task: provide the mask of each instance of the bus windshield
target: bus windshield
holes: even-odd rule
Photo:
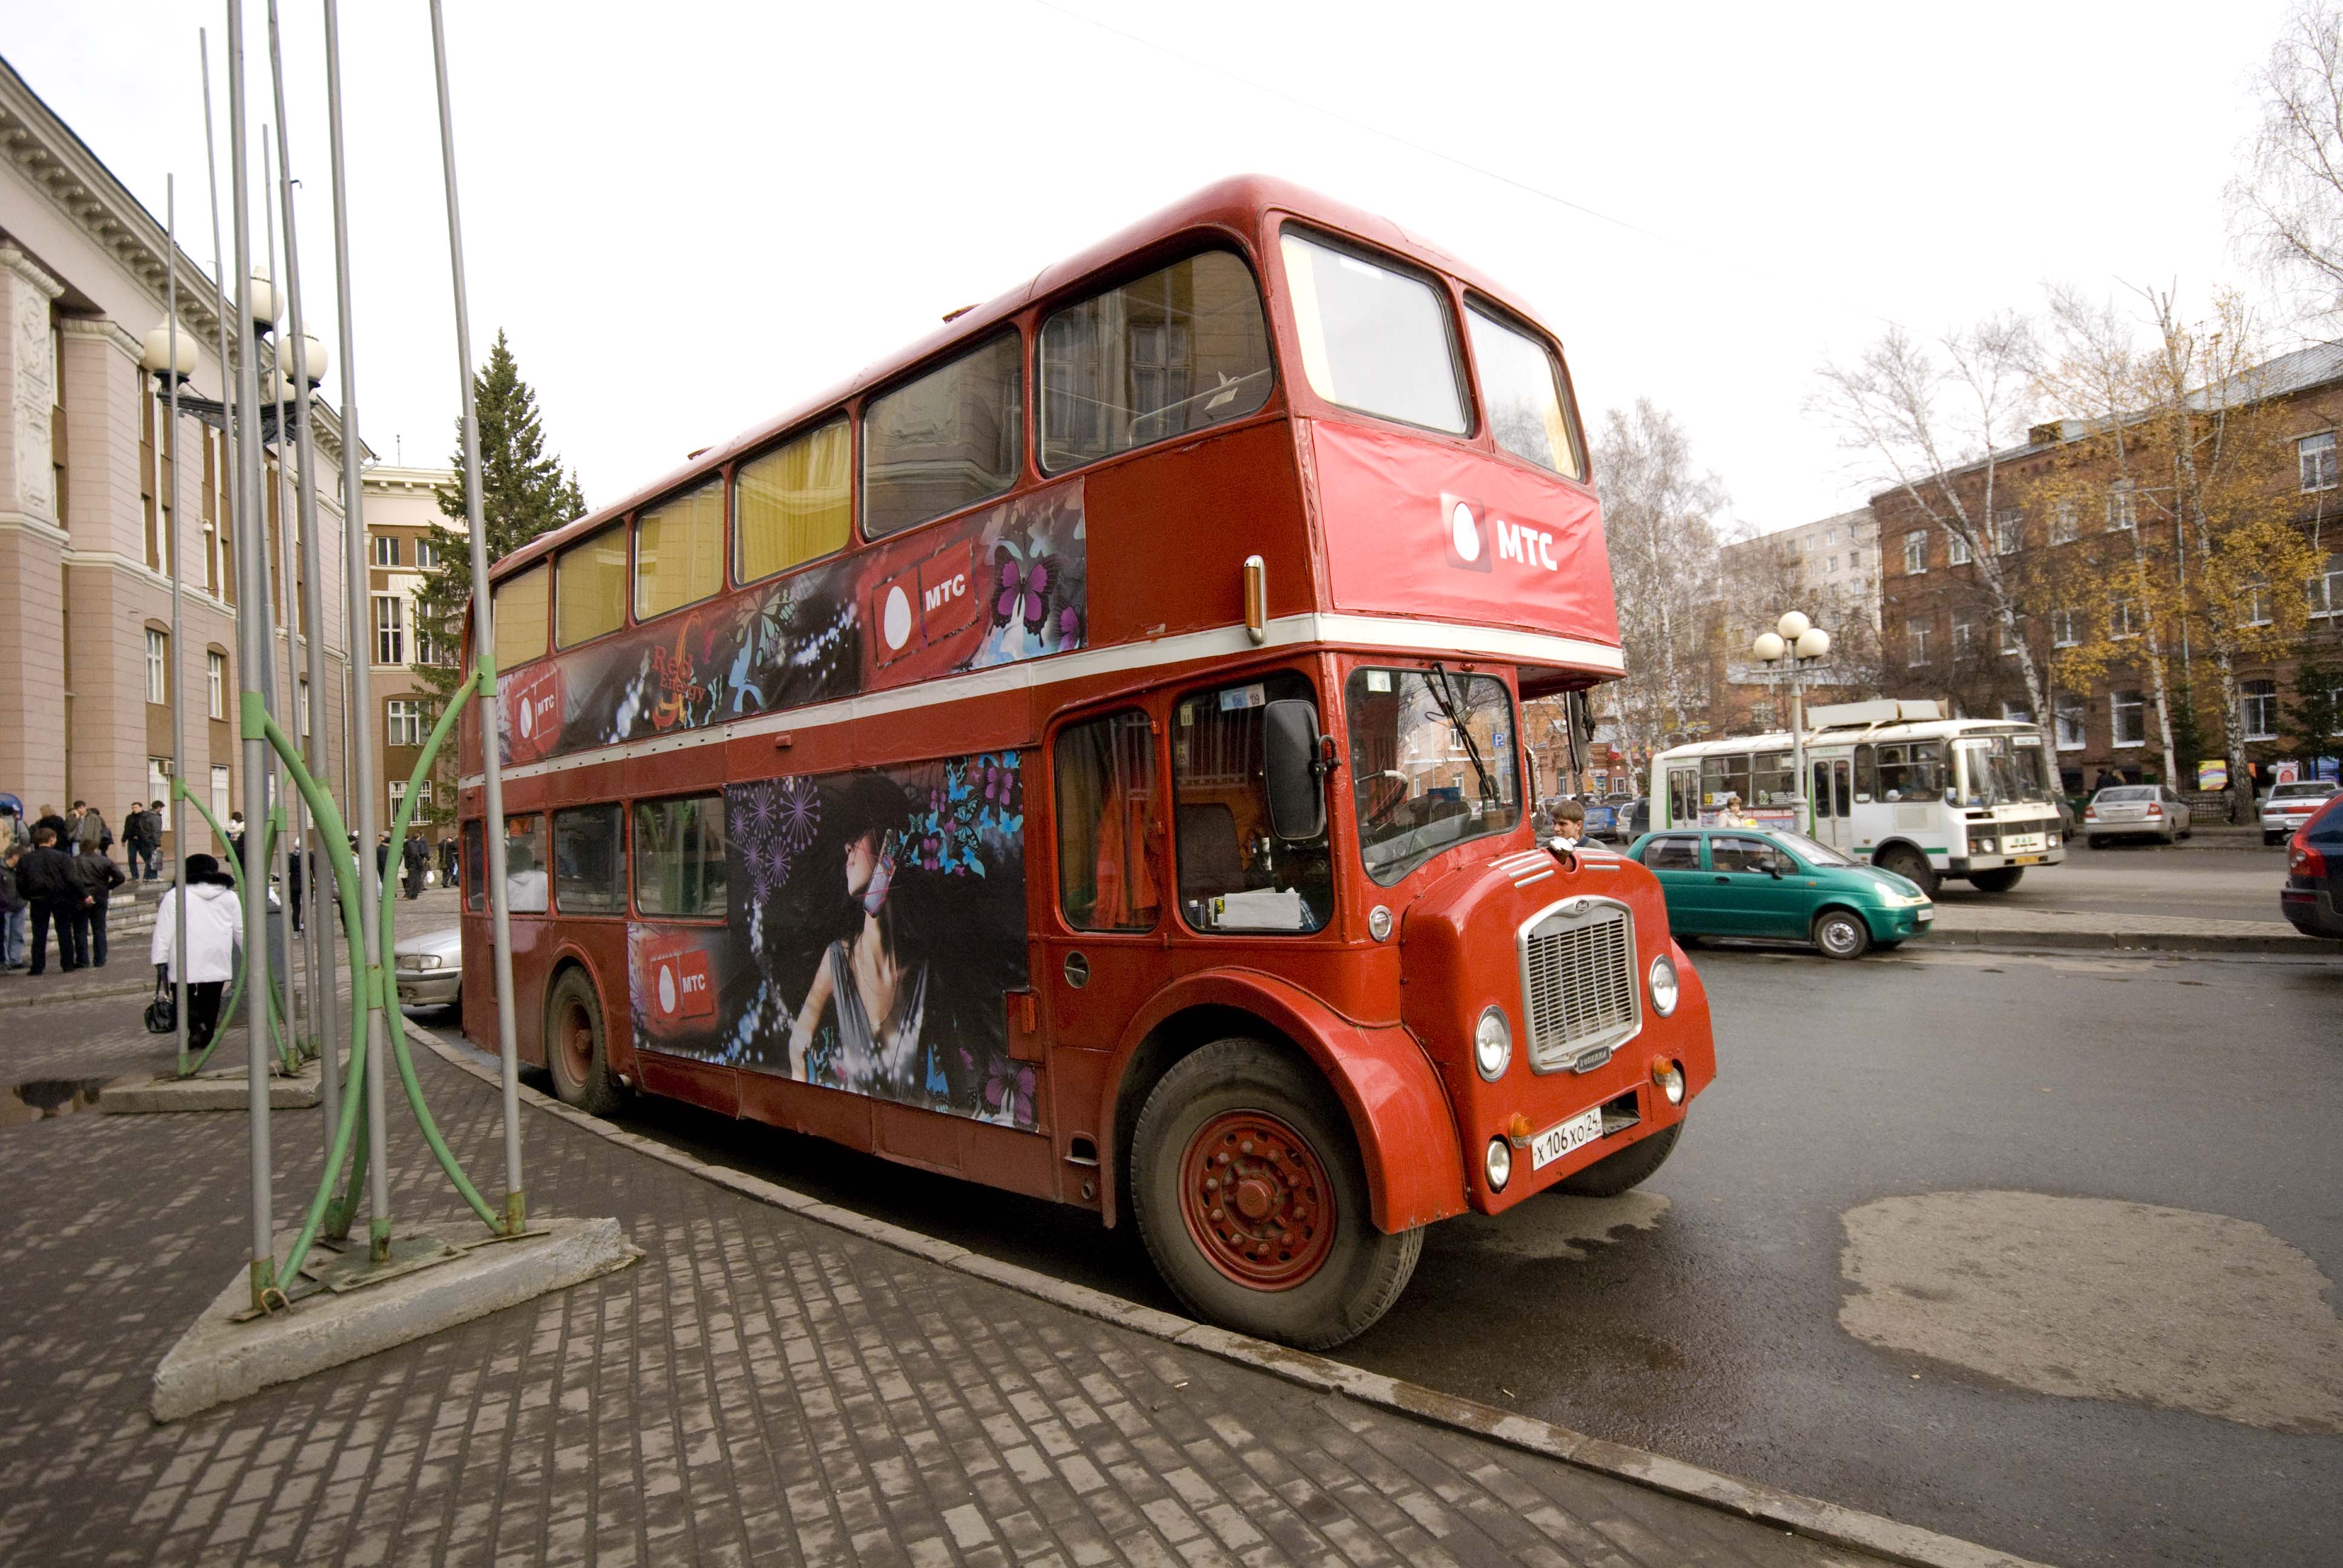
[[[1960,739],[1955,748],[1959,768],[1957,785],[1961,804],[1974,809],[2045,799],[2036,769],[2020,761],[2006,735]]]
[[[1460,841],[1511,829],[1519,819],[1510,699],[1503,683],[1489,676],[1363,668],[1350,677],[1346,698],[1355,801],[1363,864],[1377,883],[1390,886],[1437,850]]]

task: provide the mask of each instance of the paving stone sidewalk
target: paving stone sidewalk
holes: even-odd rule
[[[206,1300],[243,1266],[245,1120],[239,1115],[116,1117],[63,1111],[0,1133],[0,1561],[28,1563],[807,1563],[1780,1564],[1854,1563],[1870,1560],[1619,1481],[1332,1396],[1083,1317],[767,1206],[535,1111],[525,1112],[532,1211],[619,1215],[646,1257],[633,1270],[165,1428],[145,1413],[150,1371]],[[0,1076],[68,1080],[145,1069],[158,1058],[122,1001],[42,1009],[39,1030],[0,1032]],[[421,1050],[416,1065],[451,1143],[482,1176],[498,1170],[496,1098],[486,1086]],[[315,1181],[322,1122],[315,1111],[277,1117],[279,1222]],[[471,1221],[427,1175],[411,1130],[395,1148],[401,1215],[458,1233]]]

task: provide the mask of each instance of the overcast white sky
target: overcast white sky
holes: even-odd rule
[[[2044,281],[2177,283],[2191,297],[2236,276],[2220,198],[2253,122],[2248,76],[2278,31],[2283,1],[1910,6],[1267,5],[1212,0],[1142,10],[1081,0],[850,5],[452,3],[448,20],[476,347],[504,327],[542,400],[550,438],[598,506],[930,330],[947,309],[984,299],[1185,192],[1233,171],[1270,171],[1390,216],[1524,294],[1563,337],[1589,421],[1645,396],[1678,415],[1733,497],[1725,519],[1769,530],[1861,503],[1865,488],[1830,430],[1804,411],[1820,360],[1852,352],[1892,320],[1927,332],[2037,298]],[[343,17],[364,436],[383,457],[437,463],[451,452],[458,393],[427,13],[412,0],[345,0]],[[225,46],[221,5],[0,0],[0,52],[159,216],[166,171],[177,175],[186,248],[209,257],[196,28],[210,26],[225,178]],[[312,331],[333,343],[320,7],[285,5],[290,116]],[[252,123],[267,116],[265,7],[252,5],[246,29]],[[1462,168],[1450,157],[1560,196],[1610,222]]]

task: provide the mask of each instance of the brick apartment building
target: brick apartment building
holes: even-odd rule
[[[142,338],[166,317],[166,231],[5,62],[0,62],[0,399],[9,427],[0,445],[0,791],[20,795],[28,809],[86,798],[115,824],[129,801],[164,797],[171,755],[170,702],[185,697],[187,782],[223,819],[239,801],[235,567],[224,524],[225,452],[216,420],[223,377],[214,352],[216,287],[183,249],[176,258],[181,332],[196,345],[198,364],[185,395],[211,402],[210,420],[182,407],[174,474],[168,417],[153,378],[141,369]],[[322,598],[327,689],[309,702],[306,678],[280,693],[280,712],[326,726],[335,786],[343,783],[347,630],[337,484],[321,487]],[[341,430],[332,410],[319,407],[316,425],[321,473],[338,475]],[[172,646],[170,568],[176,552],[185,586],[179,646]],[[271,561],[283,557],[271,501]],[[278,630],[279,670],[291,638]],[[277,495],[274,450],[266,474]]]

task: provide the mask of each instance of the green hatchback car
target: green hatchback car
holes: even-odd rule
[[[1929,930],[1935,911],[1930,897],[1909,879],[1860,862],[1800,834],[1771,829],[1690,828],[1646,833],[1627,852],[1654,874],[1664,891],[1670,925],[1674,934],[1808,940],[1829,957],[1852,960],[1875,947],[1885,949]]]

